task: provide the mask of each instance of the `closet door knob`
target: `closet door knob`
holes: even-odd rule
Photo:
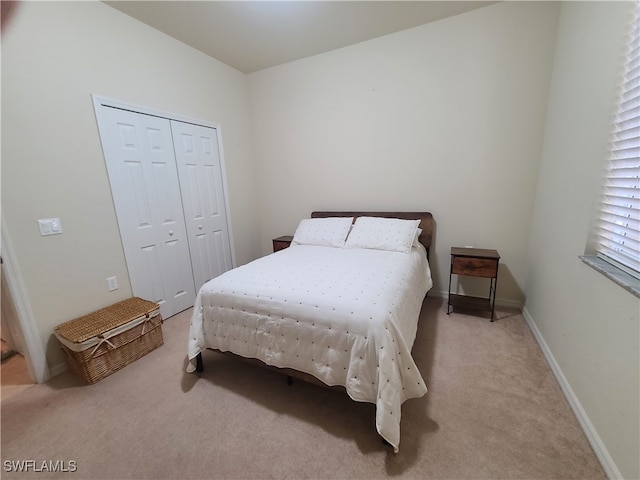
[[[168,232],[170,236],[173,236],[174,232],[174,231],[171,230]]]
[[[198,225],[198,229],[201,230],[203,229],[203,225]]]

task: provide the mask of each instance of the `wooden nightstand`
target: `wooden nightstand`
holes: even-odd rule
[[[491,322],[494,321],[495,300],[499,262],[500,256],[496,250],[471,248],[451,247],[451,263],[449,284],[447,314],[450,314],[452,308],[458,307],[466,309],[488,312],[491,312]],[[453,274],[466,276],[486,278],[490,280],[489,291],[489,297],[476,297],[451,293],[451,282]]]
[[[273,244],[273,249],[274,253],[278,251],[289,247],[291,242],[293,238],[293,236],[287,235],[285,236],[281,236],[272,240]]]

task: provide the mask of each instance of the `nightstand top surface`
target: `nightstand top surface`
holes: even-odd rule
[[[451,255],[456,256],[460,256],[480,258],[484,258],[499,259],[500,256],[496,250],[492,249],[485,249],[462,247],[451,247]]]
[[[285,235],[273,239],[273,241],[292,241],[293,237],[292,235]]]

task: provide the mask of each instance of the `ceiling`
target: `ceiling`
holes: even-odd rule
[[[496,2],[492,1],[302,1],[191,1],[187,0],[159,1],[104,1],[108,5],[161,31],[245,73],[249,73],[346,46],[476,9]]]

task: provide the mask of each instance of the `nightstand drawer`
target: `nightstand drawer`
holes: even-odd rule
[[[451,273],[462,275],[467,275],[471,276],[492,278],[497,276],[498,264],[498,260],[466,257],[454,257],[453,260]]]

